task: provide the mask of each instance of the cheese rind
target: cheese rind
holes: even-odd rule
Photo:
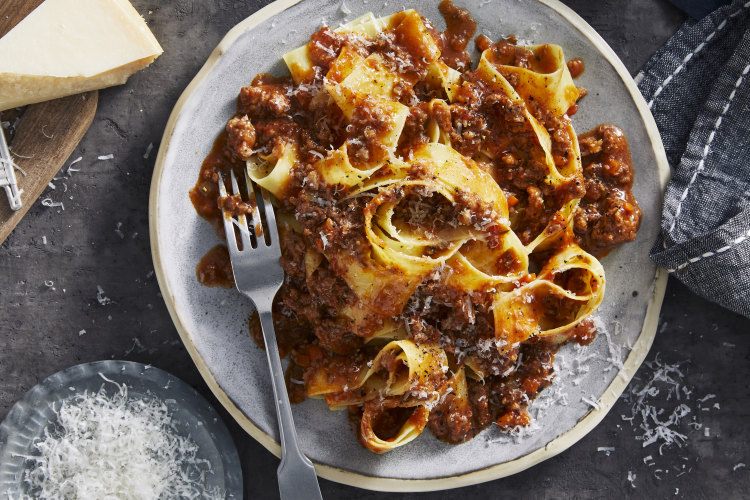
[[[159,44],[141,17],[127,0],[46,0],[0,40],[0,106],[0,110],[124,83],[131,74],[147,66],[163,52]]]

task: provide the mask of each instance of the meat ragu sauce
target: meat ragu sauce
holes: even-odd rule
[[[279,202],[280,211],[297,215],[298,229],[281,231],[282,264],[286,277],[273,308],[282,353],[290,353],[291,361],[287,376],[290,396],[295,403],[305,399],[305,386],[317,366],[342,366],[328,371],[329,381],[350,382],[370,351],[363,338],[377,330],[390,316],[375,312],[355,324],[337,313],[359,299],[322,254],[322,250],[359,254],[368,246],[363,229],[366,197],[346,197],[348,189],[327,185],[312,165],[329,151],[346,144],[353,165],[381,158],[386,152],[378,139],[384,133],[382,117],[365,105],[348,120],[323,89],[324,78],[340,78],[331,66],[346,45],[364,57],[377,51],[400,77],[395,89],[401,103],[409,107],[409,115],[395,153],[405,158],[428,140],[426,125],[431,118],[449,135],[452,147],[488,171],[507,195],[513,229],[525,245],[546,226],[556,211],[572,198],[583,198],[575,214],[572,236],[584,250],[600,256],[622,243],[633,240],[640,221],[640,210],[632,195],[633,169],[625,135],[614,125],[602,125],[579,137],[584,173],[566,185],[551,187],[543,182],[546,174],[544,162],[530,154],[535,137],[521,133],[513,126],[523,111],[506,96],[490,92],[469,68],[472,63],[466,48],[477,26],[467,11],[445,0],[439,4],[449,30],[441,34],[425,20],[428,31],[439,45],[444,63],[462,72],[461,86],[450,104],[427,105],[434,96],[447,100],[443,89],[414,84],[427,70],[418,48],[389,27],[373,41],[354,33],[341,34],[324,27],[313,34],[307,48],[314,65],[301,84],[261,74],[239,93],[236,115],[230,119],[201,168],[199,179],[190,194],[198,213],[211,222],[222,237],[221,207],[229,202],[218,197],[217,173],[240,172],[251,155],[277,159],[288,142],[297,146],[298,156],[287,191]],[[495,347],[491,297],[478,293],[468,295],[446,285],[437,272],[427,276],[395,319],[406,324],[414,343],[438,342],[447,355],[453,371],[471,356],[486,375],[482,381],[468,376],[469,405],[456,398],[453,387],[442,387],[440,402],[430,413],[428,428],[439,438],[452,444],[466,441],[494,422],[506,431],[529,424],[528,405],[554,379],[553,357],[558,348],[534,337],[502,355]],[[473,202],[459,199],[454,206],[430,205],[406,195],[400,205],[409,209],[395,215],[416,225],[430,219],[437,225],[461,223],[462,210]],[[545,56],[519,46],[512,36],[495,43],[482,35],[475,40],[479,50],[491,49],[497,63],[528,67],[532,57],[539,63]],[[530,110],[550,134],[555,162],[562,165],[572,150],[572,138],[565,132],[564,121],[539,107]],[[373,427],[380,438],[387,439],[409,418],[416,418],[411,411],[397,408],[383,413]],[[203,284],[225,284],[227,273],[216,248],[205,266],[203,260],[198,271]],[[591,320],[586,320],[570,331],[569,340],[588,345],[597,334]],[[363,408],[350,406],[351,419],[358,430]],[[306,274],[306,259],[320,260],[311,275]],[[250,320],[253,337],[262,344],[257,321]],[[480,146],[493,152],[494,161],[479,157]],[[510,261],[497,264],[505,273],[517,263]],[[575,61],[573,73],[582,71],[584,63]],[[230,201],[229,211],[243,209]],[[557,315],[570,314],[561,307]]]
[[[226,245],[216,245],[203,256],[196,268],[196,275],[199,282],[205,286],[214,287],[232,288],[234,285],[234,279],[229,254]]]

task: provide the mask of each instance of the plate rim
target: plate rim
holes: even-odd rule
[[[600,423],[620,396],[649,352],[657,330],[659,314],[665,293],[668,273],[657,266],[641,331],[622,367],[601,396],[598,409],[592,408],[569,430],[553,439],[544,446],[513,460],[457,475],[425,479],[387,478],[368,475],[314,462],[316,473],[323,478],[356,487],[385,492],[409,492],[432,491],[456,488],[485,482],[515,474],[562,452],[584,437]],[[211,391],[242,428],[276,457],[280,457],[281,448],[277,441],[257,426],[235,403],[221,387],[195,346],[177,312],[174,297],[161,262],[161,250],[158,226],[159,192],[168,148],[176,125],[189,99],[234,42],[248,30],[304,0],[277,0],[252,14],[229,30],[179,97],[168,119],[156,159],[149,193],[149,231],[155,275],[171,318],[186,349]],[[667,158],[657,126],[646,102],[624,64],[609,45],[588,23],[569,7],[556,0],[533,0],[553,10],[579,31],[598,51],[612,67],[625,85],[639,113],[654,152],[662,199],[670,174]]]

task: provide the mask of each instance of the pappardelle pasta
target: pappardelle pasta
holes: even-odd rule
[[[280,78],[261,73],[239,93],[237,109],[206,160],[191,196],[198,212],[215,223],[221,236],[221,207],[236,212],[252,209],[234,198],[219,198],[216,171],[242,170],[275,196],[286,280],[275,302],[274,317],[282,351],[290,354],[288,385],[293,401],[319,397],[333,410],[347,410],[363,445],[378,454],[409,443],[427,428],[444,442],[459,443],[470,439],[494,422],[507,431],[529,424],[528,405],[552,381],[554,352],[565,342],[589,343],[597,334],[590,317],[604,299],[605,273],[597,257],[635,237],[641,213],[632,194],[633,169],[626,139],[617,126],[604,125],[577,137],[570,120],[586,90],[576,87],[561,47],[554,45],[521,46],[512,36],[495,43],[480,35],[475,42],[482,55],[473,70],[467,47],[477,26],[466,11],[445,0],[439,6],[449,29],[441,33],[414,9],[379,18],[369,14],[336,29],[323,27],[312,35],[309,43],[282,56],[292,76]],[[206,284],[232,284],[227,252],[217,249],[200,263],[197,277]],[[251,332],[261,342],[257,323],[251,318]]]

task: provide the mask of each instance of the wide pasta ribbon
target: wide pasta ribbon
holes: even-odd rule
[[[570,149],[553,156],[553,144],[549,133],[530,111],[527,101],[555,102],[558,106],[567,106],[568,101],[560,99],[567,94],[563,91],[561,96],[557,86],[543,83],[551,81],[552,77],[522,68],[507,66],[498,67],[490,61],[492,51],[488,49],[481,56],[476,73],[482,82],[494,91],[506,96],[523,109],[522,114],[529,129],[536,137],[536,144],[530,142],[528,153],[534,161],[545,164],[547,171],[545,184],[562,190],[569,183],[582,183],[582,170],[580,150],[575,132],[569,119],[563,117],[562,121],[564,125],[560,133],[568,136],[570,140]],[[579,200],[574,198],[566,201],[557,213],[557,221],[550,223],[528,246],[529,254],[546,239],[555,236],[568,224]],[[508,81],[500,70],[517,76],[517,85],[526,95],[523,99],[515,87]],[[554,70],[559,79],[571,78],[566,66],[562,60],[562,69]],[[496,154],[483,149],[483,153],[493,158]],[[551,52],[562,58],[562,52],[550,49]],[[564,220],[565,224],[559,224],[560,219]]]
[[[352,192],[352,197],[377,189],[378,193],[365,205],[365,233],[372,250],[370,257],[352,256],[344,252],[327,252],[329,259],[357,295],[371,308],[385,315],[394,315],[400,313],[405,303],[427,274],[450,259],[453,266],[469,279],[457,281],[459,274],[453,273],[449,279],[459,287],[474,290],[487,283],[507,283],[524,273],[528,263],[526,252],[518,239],[509,228],[507,203],[503,192],[486,172],[448,146],[436,143],[428,143],[415,151],[409,165],[403,162],[391,164],[387,171],[369,179]],[[471,194],[489,210],[478,227],[458,225],[444,228],[437,234],[410,228],[394,218],[396,206],[410,193],[417,196],[427,195],[443,197],[449,204],[454,204],[461,193]],[[478,247],[486,248],[499,259],[506,254],[511,262],[509,269],[499,270],[479,254]],[[485,230],[490,228],[500,232],[500,244],[494,248],[487,247]],[[417,177],[409,174],[410,164],[419,166],[420,173]]]
[[[495,61],[491,50],[484,51],[482,57],[498,69],[506,79],[515,81],[514,89],[527,104],[533,107],[541,107],[559,117],[566,113],[578,100],[579,92],[573,81],[567,66],[562,49],[559,45],[549,44],[530,46],[519,46],[518,50],[528,50],[533,54],[529,59],[529,68],[500,64]]]
[[[370,450],[379,454],[385,453],[410,442],[421,434],[428,420],[430,411],[424,404],[414,408],[409,416],[399,428],[394,436],[384,439],[377,435],[374,428],[376,420],[385,413],[401,407],[391,400],[386,399],[381,401],[370,401],[364,404],[362,418],[360,426],[360,437],[363,445]]]
[[[262,155],[256,154],[250,157],[246,162],[246,169],[249,178],[270,192],[279,199],[283,196],[284,191],[291,181],[291,171],[298,158],[297,146],[289,142],[283,143],[280,155],[276,154]]]
[[[444,351],[436,344],[416,344],[410,339],[392,341],[383,346],[370,361],[351,364],[347,377],[331,376],[330,363],[322,362],[310,374],[306,385],[308,397],[325,397],[330,409],[342,409],[348,406],[357,405],[374,398],[400,396],[400,406],[416,406],[434,399],[434,393],[447,371],[448,363]],[[332,364],[339,358],[332,358]]]
[[[542,338],[547,342],[560,343],[568,339],[572,328],[594,312],[602,301],[605,287],[604,271],[598,260],[581,249],[575,243],[571,243],[549,259],[542,269],[537,279],[512,291],[498,293],[493,304],[496,343],[500,352],[506,352],[519,344],[534,336]]]

